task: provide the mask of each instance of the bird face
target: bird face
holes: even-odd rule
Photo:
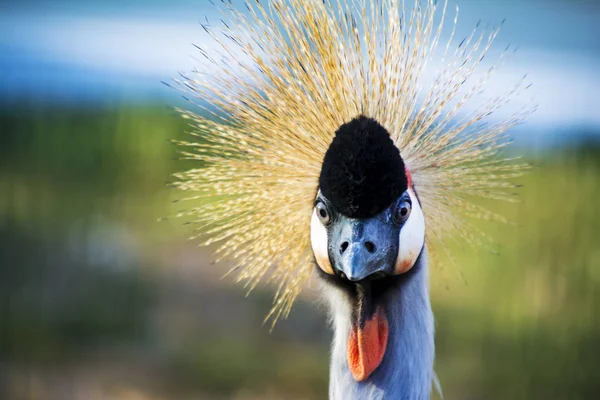
[[[338,130],[325,156],[319,180],[319,187],[311,219],[311,243],[316,262],[321,270],[325,281],[345,290],[352,310],[347,355],[349,369],[357,381],[363,381],[371,375],[383,360],[387,344],[388,332],[388,314],[385,308],[385,296],[393,290],[401,290],[396,283],[399,277],[412,269],[422,251],[425,239],[425,223],[419,201],[413,186],[411,176],[389,134],[377,121],[361,116],[341,126]]]
[[[378,214],[369,218],[350,218],[337,211],[326,197],[320,191],[317,197],[311,220],[311,245],[318,265],[323,272],[353,282],[380,278],[405,273],[413,267],[423,247],[425,236],[424,217],[417,197],[412,188],[407,190],[388,207]]]

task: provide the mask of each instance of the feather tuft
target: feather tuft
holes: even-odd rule
[[[462,216],[499,220],[503,218],[467,201],[473,196],[511,200],[514,185],[507,183],[524,169],[496,155],[507,143],[504,133],[523,119],[531,110],[519,111],[498,124],[485,124],[486,119],[523,90],[523,82],[483,103],[479,100],[488,80],[502,60],[478,76],[476,72],[499,31],[477,28],[456,46],[453,41],[457,17],[450,26],[450,39],[440,45],[448,3],[431,0],[417,0],[415,7],[407,8],[402,0],[275,0],[267,1],[246,1],[242,9],[237,9],[229,2],[222,2],[223,21],[217,26],[203,25],[216,46],[214,50],[201,50],[203,65],[178,81],[182,90],[198,99],[204,115],[180,111],[193,126],[194,142],[177,142],[184,158],[198,161],[198,168],[175,174],[177,188],[194,193],[189,197],[201,205],[179,214],[191,218],[204,245],[216,244],[219,258],[233,259],[237,267],[231,271],[250,290],[264,279],[278,286],[270,317],[274,320],[288,315],[291,305],[314,270],[308,230],[324,156],[340,126],[361,115],[374,119],[387,130],[411,173],[427,219],[428,238],[444,238],[449,232],[470,242],[477,240]]]

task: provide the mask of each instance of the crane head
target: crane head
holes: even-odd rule
[[[381,301],[386,291],[391,289],[398,276],[405,274],[414,266],[424,246],[425,240],[425,226],[424,217],[407,167],[386,129],[374,119],[360,116],[340,127],[325,155],[319,180],[319,187],[311,220],[311,243],[314,255],[322,276],[329,282],[346,290],[352,305],[352,328],[349,333],[348,350],[349,367],[355,379],[362,382],[376,369],[383,359],[387,343],[388,324],[386,313]]]

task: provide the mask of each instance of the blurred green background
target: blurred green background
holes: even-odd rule
[[[13,400],[78,399],[324,399],[327,393],[330,332],[313,290],[308,290],[287,319],[271,333],[261,322],[271,306],[271,288],[260,287],[248,297],[228,279],[220,279],[228,266],[213,263],[209,252],[184,239],[188,232],[179,220],[156,221],[177,211],[177,193],[167,187],[171,174],[190,166],[179,160],[170,140],[184,137],[187,125],[170,107],[183,104],[175,92],[159,84],[187,68],[193,42],[203,41],[197,21],[214,11],[203,2],[39,2],[4,2],[0,8],[0,301],[0,398]],[[594,23],[600,14],[595,2],[462,2],[465,30],[471,28],[470,19],[510,17],[497,47],[504,48],[504,40],[526,45],[515,67],[529,70],[539,90],[540,111],[514,132],[515,143],[508,151],[523,155],[534,167],[521,179],[520,204],[491,203],[490,207],[507,215],[514,225],[480,223],[495,242],[488,251],[451,244],[456,263],[432,271],[432,299],[436,318],[437,372],[447,399],[600,399],[600,136],[598,76],[600,37]],[[511,69],[499,79],[512,80]]]

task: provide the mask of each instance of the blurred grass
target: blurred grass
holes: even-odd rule
[[[187,125],[173,112],[165,108],[101,107],[94,109],[69,109],[40,104],[16,104],[0,109],[0,368],[8,381],[19,378],[18,370],[44,378],[49,375],[38,366],[83,369],[95,364],[86,357],[101,348],[113,363],[134,366],[144,371],[141,377],[112,377],[111,385],[134,386],[152,398],[326,398],[329,336],[322,311],[300,302],[288,321],[282,322],[271,336],[261,322],[269,307],[269,293],[260,292],[245,299],[243,291],[214,285],[200,267],[197,278],[191,279],[175,267],[181,262],[175,256],[188,253],[182,230],[176,223],[156,223],[156,219],[177,211],[170,201],[178,196],[166,187],[172,173],[188,166],[179,160],[168,140],[182,138]],[[432,272],[433,299],[437,331],[437,370],[447,399],[594,399],[600,397],[600,210],[600,145],[593,141],[526,157],[535,167],[522,179],[521,204],[490,203],[516,224],[476,223],[497,242],[490,251],[450,245],[466,284],[452,265]],[[190,264],[209,265],[206,253],[193,251]],[[27,392],[8,391],[4,398],[29,399]]]

